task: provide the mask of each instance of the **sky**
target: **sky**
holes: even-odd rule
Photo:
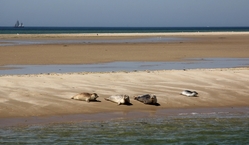
[[[249,26],[249,0],[0,0],[0,26],[14,26],[17,20],[23,22],[25,26],[41,26],[48,27],[46,26],[71,27],[205,27],[207,26],[212,27],[216,26],[220,27],[225,26]]]

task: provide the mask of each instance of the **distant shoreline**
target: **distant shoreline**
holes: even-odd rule
[[[44,35],[53,35],[53,36],[58,34],[70,36],[117,36],[149,36],[153,35],[154,36],[159,36],[178,35],[184,33],[184,35],[186,35],[198,33],[227,33],[240,32],[244,33],[245,32],[249,33],[249,27],[31,27],[25,26],[24,28],[4,27],[0,27],[0,35],[3,34],[12,34],[16,35],[17,34],[21,35],[25,34],[30,35],[42,34],[39,36]]]

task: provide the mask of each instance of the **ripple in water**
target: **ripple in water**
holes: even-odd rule
[[[25,127],[12,127],[0,129],[0,143],[3,144],[249,144],[249,114],[233,114],[219,115],[206,115],[172,116],[168,116],[153,118],[148,118],[128,120],[97,121],[89,122],[42,125],[36,125]]]

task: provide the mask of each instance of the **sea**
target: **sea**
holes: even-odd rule
[[[26,27],[20,28],[10,27],[6,27],[0,26],[0,34],[66,34],[89,33],[159,33],[190,32],[247,32],[249,31],[249,27]]]
[[[144,144],[163,145],[167,144],[172,145],[231,145],[249,145],[249,116],[248,107],[241,112],[224,112],[218,111],[212,112],[199,113],[195,111],[187,113],[178,113],[174,115],[158,115],[155,117],[139,117],[126,119],[120,118],[101,120],[95,120],[61,123],[39,124],[19,126],[0,127],[0,144],[6,145],[21,144],[90,144],[107,144],[105,145],[114,144],[124,144],[139,145]]]
[[[202,112],[199,108],[194,109],[187,113],[184,111],[179,111],[173,114],[167,115],[158,113],[158,115],[149,117],[138,117],[126,119],[124,118],[111,118],[102,120],[96,119],[92,119],[86,120],[87,116],[81,113],[84,119],[73,122],[47,123],[31,123],[27,125],[18,125],[19,123],[3,126],[5,125],[0,125],[0,144],[8,145],[19,144],[92,144],[132,144],[136,145],[145,144],[166,145],[164,144],[177,145],[244,145],[249,144],[249,111],[248,107],[243,108],[233,111],[227,111],[223,109],[210,110]],[[0,34],[61,34],[65,33],[69,34],[82,33],[166,33],[189,32],[249,32],[249,27],[26,27],[22,28],[6,27],[0,27]],[[240,65],[248,65],[248,59],[242,59]],[[158,64],[137,64],[140,66],[158,66]],[[122,69],[133,64],[125,64],[122,61],[121,64],[126,66],[118,69]],[[108,64],[112,67],[120,66],[120,63],[117,64]],[[217,58],[220,62],[226,62],[229,60],[225,60]],[[173,67],[177,66],[176,64],[172,64]],[[5,120],[0,118],[0,122]],[[182,67],[179,69],[188,69]],[[61,71],[62,67],[57,70]],[[19,119],[12,118],[17,121]],[[186,63],[184,66],[188,66]]]

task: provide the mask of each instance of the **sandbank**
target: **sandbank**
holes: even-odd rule
[[[55,74],[21,75],[0,76],[0,83],[1,93],[0,97],[1,107],[1,112],[0,117],[14,117],[37,116],[44,116],[87,113],[94,113],[115,111],[119,112],[121,111],[125,112],[135,110],[144,110],[151,111],[166,108],[190,108],[213,107],[228,107],[249,106],[248,90],[249,82],[249,68],[233,68],[231,69],[211,69],[177,70],[170,70],[131,72],[90,73]],[[132,106],[123,105],[119,106],[117,104],[105,101],[104,98],[116,94],[127,94],[132,98],[132,96],[147,93],[153,93],[157,95],[160,106],[145,105],[132,99]],[[73,95],[81,92],[94,92],[100,95],[99,102],[93,102],[89,103],[82,101],[78,101],[70,99]],[[199,92],[199,97],[187,97],[180,95],[180,92],[185,89],[195,90]]]
[[[249,34],[245,32],[223,33],[222,34],[218,33],[203,33],[206,35],[193,35],[196,33],[188,33],[183,36],[178,33],[173,34],[177,36],[172,36],[166,33],[164,37],[169,38],[173,37],[176,38],[181,38],[183,37],[189,39],[186,41],[179,41],[155,43],[105,43],[101,44],[97,43],[73,44],[42,44],[26,45],[4,46],[0,46],[0,66],[7,65],[16,65],[20,64],[27,65],[32,64],[36,65],[53,64],[78,64],[95,63],[121,61],[177,61],[189,58],[249,58]],[[123,37],[97,37],[99,36],[91,37],[73,37],[77,34],[67,34],[71,36],[62,39],[72,39],[123,39]],[[50,40],[58,38],[48,38],[42,37],[41,39],[48,39]],[[35,38],[35,36],[31,35],[28,39]],[[18,37],[12,39],[23,39]],[[136,36],[135,38],[141,38],[141,36]],[[0,38],[1,40],[5,40],[4,38]],[[66,35],[65,33],[60,35]]]
[[[132,72],[80,73],[57,74],[13,75],[0,76],[0,117],[0,121],[10,118],[19,120],[15,118],[38,117],[59,116],[79,114],[86,114],[111,113],[120,112],[126,114],[134,111],[145,112],[154,112],[161,109],[189,109],[194,108],[249,107],[249,74],[249,68],[229,68],[227,69],[209,69],[175,70],[142,71]],[[0,66],[4,69],[10,69],[5,65],[32,64],[78,64],[108,62],[121,61],[178,61],[187,58],[205,58],[209,57],[220,58],[249,58],[249,33],[215,33],[201,34],[191,33],[188,35],[179,33],[173,37],[185,37],[190,38],[190,41],[155,43],[126,43],[114,44],[110,43],[106,44],[59,44],[0,46]],[[119,106],[113,103],[105,101],[104,98],[116,94],[128,94],[131,98],[135,95],[143,94],[146,93],[153,93],[157,95],[160,106],[145,105],[132,99],[131,100],[132,105],[128,106],[124,105]],[[99,102],[92,102],[90,103],[69,99],[74,95],[81,92],[94,92],[100,95]],[[180,95],[180,92],[185,89],[195,90],[199,92],[199,97],[187,97]],[[67,36],[59,39],[92,39],[99,39],[99,36],[89,37]],[[8,37],[1,35],[0,39],[37,39],[31,35],[21,38]],[[57,39],[59,38],[45,38],[46,36],[37,38],[40,39]],[[102,36],[101,39],[112,39],[108,36]],[[121,37],[115,36],[114,39],[122,39]],[[131,36],[134,37],[149,37],[147,36]],[[163,37],[172,37],[172,35],[168,35]]]

